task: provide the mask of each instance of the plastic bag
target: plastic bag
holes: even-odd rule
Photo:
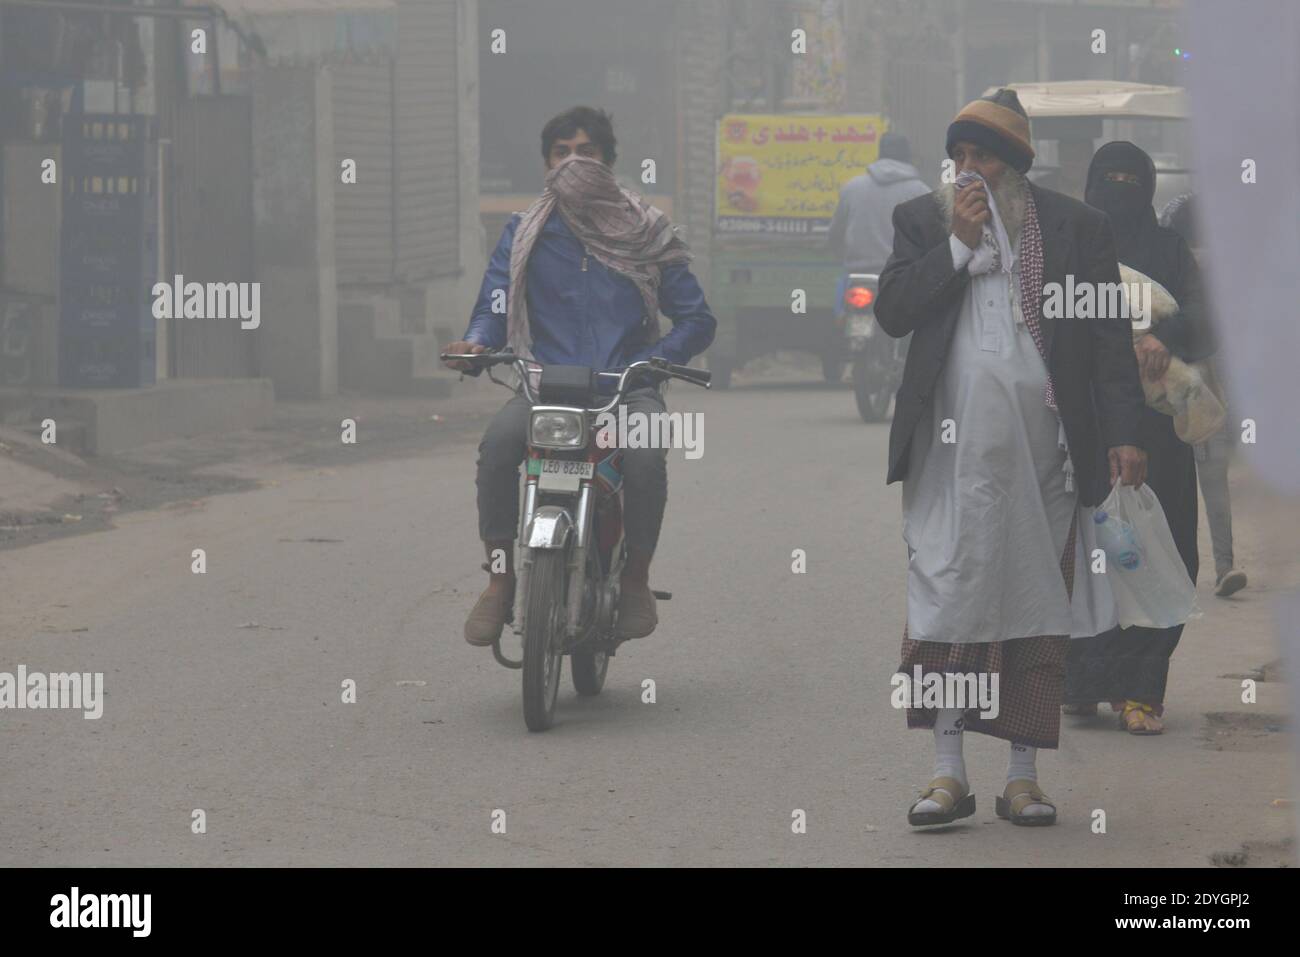
[[[1117,483],[1105,501],[1093,511],[1098,544],[1107,552],[1106,572],[1118,613],[1119,624],[1124,627],[1169,628],[1201,616],[1193,584],[1177,549],[1165,515],[1155,493],[1146,484],[1137,489]]]
[[[1118,614],[1112,589],[1106,575],[1093,573],[1094,564],[1092,558],[1098,546],[1093,520],[1094,508],[1079,505],[1074,568],[1074,579],[1071,602],[1071,638],[1088,638],[1102,634],[1118,626]]]

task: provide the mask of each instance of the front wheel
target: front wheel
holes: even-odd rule
[[[708,359],[708,371],[712,372],[711,386],[716,389],[726,390],[730,388],[732,383],[732,373],[736,364],[730,359],[710,355]]]
[[[533,552],[533,564],[528,576],[523,658],[523,699],[525,723],[529,730],[535,732],[546,730],[552,726],[563,658],[560,650],[563,634],[565,597],[566,557],[563,552],[546,550]]]
[[[882,421],[887,413],[890,402],[893,396],[893,389],[888,386],[885,376],[880,374],[878,364],[874,362],[865,354],[860,354],[854,360],[852,374],[856,404],[862,421],[870,423]]]
[[[609,662],[609,655],[605,652],[590,652],[576,651],[570,657],[570,668],[572,681],[576,692],[581,696],[588,697],[598,695],[603,688]]]

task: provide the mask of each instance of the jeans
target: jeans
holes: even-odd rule
[[[1232,528],[1228,482],[1228,467],[1232,449],[1232,434],[1230,420],[1226,419],[1223,427],[1201,445],[1194,447],[1198,478],[1205,507],[1211,538],[1216,574],[1216,582],[1234,566]]]
[[[518,535],[520,478],[519,467],[527,455],[527,435],[532,407],[523,395],[515,395],[498,411],[488,426],[480,443],[476,477],[480,536],[484,542],[514,541]],[[623,510],[624,531],[629,554],[651,556],[656,548],[667,499],[667,449],[643,448],[623,450],[624,505]],[[663,412],[667,410],[660,392],[653,388],[642,388],[628,394],[625,404],[629,414]]]

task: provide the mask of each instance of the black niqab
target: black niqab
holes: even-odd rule
[[[1105,212],[1110,220],[1116,243],[1117,258],[1123,263],[1148,274],[1147,261],[1158,225],[1152,204],[1155,188],[1155,166],[1149,155],[1131,142],[1115,141],[1103,145],[1095,154],[1088,169],[1085,199],[1088,204]],[[1105,175],[1109,172],[1121,172],[1136,176],[1136,183],[1108,180]]]

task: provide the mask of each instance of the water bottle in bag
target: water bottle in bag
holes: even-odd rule
[[[1095,541],[1108,558],[1107,579],[1115,601],[1120,626],[1127,628],[1138,626],[1149,629],[1162,629],[1179,625],[1200,614],[1196,601],[1195,588],[1175,543],[1163,510],[1154,492],[1146,485],[1136,488],[1117,484],[1103,503],[1094,510]]]
[[[1093,517],[1098,545],[1104,550],[1108,559],[1128,571],[1136,570],[1141,565],[1141,551],[1132,527],[1117,516],[1110,514],[1102,508],[1096,508]]]

